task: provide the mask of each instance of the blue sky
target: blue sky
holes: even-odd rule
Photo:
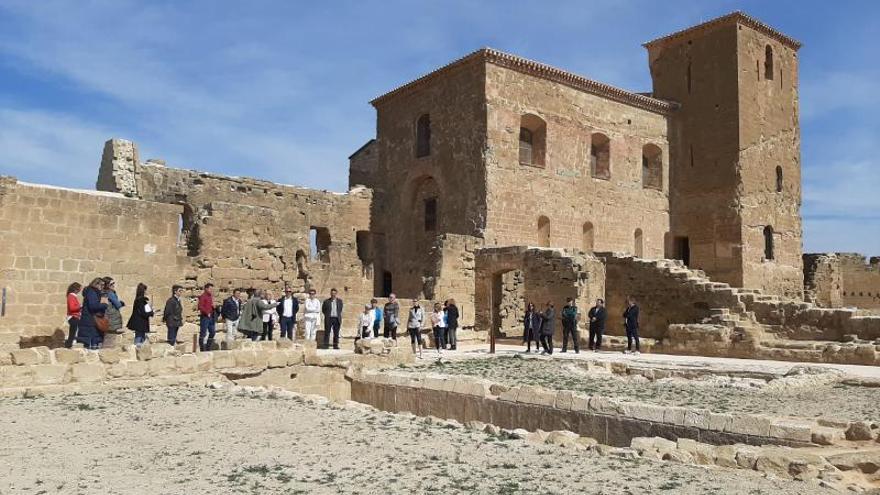
[[[103,142],[110,137],[130,138],[139,144],[142,158],[165,158],[170,165],[340,191],[347,187],[347,156],[375,134],[375,114],[368,100],[479,47],[492,46],[631,90],[650,91],[646,52],[640,43],[734,10],[743,10],[805,43],[800,53],[805,251],[854,251],[880,255],[880,103],[880,56],[875,46],[880,27],[880,2],[666,0],[662,1],[337,1],[333,2],[253,1],[0,1],[0,174],[17,176],[20,180],[93,189]]]

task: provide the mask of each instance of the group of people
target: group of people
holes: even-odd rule
[[[541,351],[541,355],[552,355],[556,316],[554,304],[548,301],[543,311],[538,311],[533,303],[528,302],[523,319],[524,330],[523,335],[523,342],[526,346],[526,353],[531,353],[531,343],[535,342],[535,352]],[[579,353],[579,336],[578,323],[582,318],[573,298],[568,298],[560,314],[563,330],[563,340],[561,352],[567,352],[569,339],[571,339],[575,353]],[[601,350],[607,317],[604,299],[597,299],[594,306],[587,312],[589,335],[588,339],[589,349],[597,352]],[[629,295],[622,317],[628,343],[625,353],[640,354],[639,335],[639,308],[634,297]]]
[[[343,313],[343,302],[335,288],[331,289],[329,297],[321,301],[313,288],[302,304],[292,288],[286,287],[279,299],[272,291],[259,289],[234,289],[231,295],[219,304],[215,304],[213,283],[207,283],[198,297],[199,329],[198,345],[201,351],[214,349],[217,324],[221,319],[225,323],[227,348],[239,333],[252,340],[273,340],[275,327],[280,326],[280,338],[296,340],[297,317],[303,305],[302,326],[305,340],[316,341],[318,325],[323,321],[323,348],[338,349]],[[67,290],[67,319],[70,331],[65,344],[70,348],[76,340],[90,350],[115,345],[115,336],[123,330],[121,308],[126,305],[117,295],[115,282],[111,277],[95,278],[85,289],[79,282],[72,283]],[[397,340],[397,330],[400,325],[400,305],[394,293],[382,307],[376,298],[366,305],[360,317],[356,339],[378,337],[381,329],[383,337]],[[443,305],[437,302],[428,318],[432,326],[435,345],[439,353],[444,349],[456,349],[459,312],[454,300],[449,298]],[[132,312],[126,327],[134,332],[134,343],[139,346],[147,342],[150,331],[150,320],[155,314],[147,294],[147,286],[141,282],[137,287]],[[167,343],[176,346],[179,329],[183,326],[183,286],[174,285],[162,311],[162,323],[167,327]],[[424,345],[420,331],[427,317],[416,299],[409,311],[407,325],[413,350],[420,355]]]

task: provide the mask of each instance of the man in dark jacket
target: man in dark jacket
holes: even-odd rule
[[[339,335],[343,311],[343,301],[337,297],[337,291],[334,287],[330,293],[330,298],[326,299],[322,304],[322,312],[324,320],[324,325],[323,348],[329,348],[330,338],[330,333],[333,332],[333,349],[339,349]]]
[[[594,351],[600,351],[607,317],[607,311],[604,306],[604,300],[600,298],[596,300],[596,305],[588,311],[589,325],[589,348]]]
[[[637,355],[640,354],[639,341],[639,313],[640,311],[635,299],[632,295],[627,298],[627,307],[623,314],[628,344],[625,354],[631,352]],[[632,350],[633,340],[635,343],[635,351]]]
[[[299,299],[294,295],[292,287],[286,287],[284,295],[280,301],[277,310],[279,317],[282,339],[286,338],[295,341],[296,337],[296,317],[299,307]]]
[[[571,336],[575,353],[579,353],[579,335],[577,327],[578,319],[578,309],[573,298],[568,297],[566,303],[561,312],[561,316],[563,327],[563,341],[561,353],[567,352],[568,342],[569,336]]]
[[[178,331],[183,323],[183,308],[180,299],[183,293],[183,288],[179,285],[172,286],[172,296],[166,302],[163,313],[162,320],[166,325],[168,330],[167,336],[167,340],[170,345],[175,345]]]
[[[225,339],[228,350],[236,338],[241,312],[241,290],[237,288],[233,290],[233,294],[222,302],[221,313],[225,323],[225,329],[226,335]]]
[[[553,347],[552,338],[555,331],[555,310],[552,302],[548,302],[542,315],[542,322],[540,335],[541,343],[544,349],[542,354],[552,355]]]
[[[446,303],[445,311],[447,320],[447,339],[450,350],[457,350],[457,330],[458,326],[459,312],[454,299],[449,299]]]

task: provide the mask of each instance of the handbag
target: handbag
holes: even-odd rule
[[[110,329],[110,323],[109,318],[105,315],[94,315],[95,328],[99,331],[98,332],[102,334],[106,334]]]

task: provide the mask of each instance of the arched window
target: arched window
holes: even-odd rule
[[[606,180],[610,179],[610,139],[605,135],[601,133],[594,133],[591,137],[590,160],[590,168],[592,177]]]
[[[765,245],[764,252],[764,258],[767,260],[774,260],[774,232],[772,226],[766,226],[763,230],[764,240]]]
[[[777,166],[776,169],[776,191],[778,192],[782,192],[783,188],[783,171],[781,166]]]
[[[594,249],[594,225],[590,222],[584,222],[582,229],[582,248],[584,252],[592,253]]]
[[[662,189],[662,150],[655,144],[649,143],[644,146],[642,152],[642,182],[643,188]]]
[[[644,256],[643,235],[642,229],[639,228],[634,231],[634,256],[640,258]]]
[[[550,220],[545,216],[541,216],[538,218],[537,229],[537,236],[538,246],[543,247],[550,247]]]
[[[690,61],[689,61],[687,66],[686,73],[687,93],[689,94],[691,93],[692,83],[692,66]]]
[[[773,50],[771,46],[767,45],[765,49],[764,71],[764,75],[765,79],[770,80],[774,80],[774,69]]]
[[[546,124],[542,118],[532,114],[526,114],[521,117],[519,136],[519,162],[524,165],[543,167],[545,163],[546,137]]]
[[[430,155],[431,131],[430,117],[429,114],[423,114],[418,119],[416,128],[416,157],[422,157]]]

